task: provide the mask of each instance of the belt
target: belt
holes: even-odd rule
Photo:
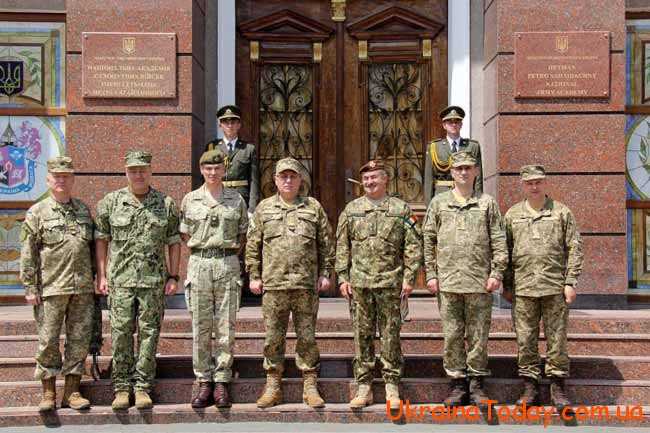
[[[236,180],[234,181],[224,181],[223,184],[226,187],[230,188],[235,187],[239,187],[248,186],[248,180]]]
[[[446,187],[450,187],[450,188],[454,186],[454,181],[444,180],[435,180],[435,186]]]
[[[204,258],[216,258],[227,257],[233,255],[237,255],[239,251],[238,249],[209,248],[203,249],[194,248],[190,251],[192,255]]]

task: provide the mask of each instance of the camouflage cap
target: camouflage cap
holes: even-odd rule
[[[235,105],[227,105],[220,108],[217,112],[217,116],[218,120],[221,120],[229,118],[233,118],[240,119],[241,117],[241,112],[240,108]]]
[[[287,157],[282,159],[277,162],[275,172],[276,175],[286,170],[291,170],[301,175],[302,177],[303,172],[303,168],[299,161],[291,157]]]
[[[369,171],[381,170],[385,170],[385,166],[383,161],[381,160],[375,159],[369,161],[359,169],[359,173],[362,174]]]
[[[465,118],[465,111],[461,107],[452,105],[447,107],[441,111],[439,116],[442,121],[454,119],[458,119],[461,120]]]
[[[452,154],[451,159],[451,167],[456,168],[462,166],[476,165],[477,161],[471,153],[465,151],[461,151]]]
[[[53,158],[52,158],[47,161],[47,168],[48,172],[53,173],[74,173],[74,169],[73,165],[72,158],[65,156],[58,156]]]
[[[208,151],[204,152],[200,158],[200,165],[209,164],[221,164],[225,161],[225,156],[223,152],[218,149]]]
[[[541,165],[526,165],[521,168],[520,173],[522,180],[526,181],[538,179],[543,179],[546,177],[545,168]]]
[[[151,164],[152,156],[150,152],[139,150],[131,150],[126,153],[125,160],[125,167],[148,166]]]

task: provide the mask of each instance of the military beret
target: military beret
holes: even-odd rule
[[[240,108],[234,105],[227,105],[222,107],[218,110],[217,115],[218,120],[221,120],[229,118],[233,118],[240,119],[241,117],[241,112]]]
[[[521,168],[520,173],[522,180],[526,181],[538,179],[542,179],[546,177],[545,168],[541,165],[526,165]]]
[[[59,156],[52,158],[47,161],[47,168],[48,172],[53,173],[74,173],[74,169],[72,159],[66,156]]]
[[[299,161],[291,157],[287,157],[282,159],[277,162],[275,172],[276,175],[286,170],[291,170],[303,176],[303,168]]]
[[[461,151],[452,154],[451,159],[451,163],[453,168],[463,166],[476,165],[478,161],[473,157],[471,153],[465,151]]]
[[[208,151],[204,152],[200,158],[200,165],[207,164],[221,164],[225,161],[225,156],[222,151],[218,149]]]
[[[125,160],[125,167],[148,166],[151,164],[152,156],[150,152],[139,150],[131,150],[126,153]]]
[[[440,117],[442,121],[453,119],[457,119],[462,120],[465,116],[465,111],[461,107],[452,105],[447,107],[440,112]]]
[[[374,159],[376,160],[371,160],[369,161],[359,169],[359,173],[362,174],[369,171],[381,170],[385,170],[385,166],[383,161],[382,160]]]

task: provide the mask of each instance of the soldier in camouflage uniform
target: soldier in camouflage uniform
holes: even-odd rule
[[[51,195],[30,208],[22,225],[20,271],[28,303],[34,306],[34,315],[37,323],[39,343],[36,359],[35,378],[42,380],[43,396],[39,406],[39,411],[50,411],[56,408],[55,386],[56,376],[61,374],[66,378],[62,406],[77,409],[90,408],[90,402],[79,394],[79,386],[89,348],[94,304],[94,287],[91,251],[93,236],[93,223],[89,209],[84,203],[71,197],[74,180],[73,161],[68,157],[57,157],[47,161],[48,174],[46,179]],[[59,348],[60,332],[65,320],[66,334],[63,363]]]
[[[324,403],[317,390],[317,373],[319,366],[319,353],[315,338],[315,330],[319,299],[318,292],[329,290],[333,260],[333,242],[329,222],[324,210],[318,201],[313,198],[299,195],[303,170],[299,162],[292,158],[285,158],[277,162],[275,173],[275,183],[279,193],[260,202],[251,219],[247,236],[246,263],[251,279],[250,286],[252,293],[259,294],[264,291],[262,308],[266,332],[264,347],[264,368],[267,372],[267,380],[264,392],[257,402],[257,406],[262,408],[271,407],[282,401],[281,378],[283,370],[286,332],[290,313],[293,317],[294,328],[297,335],[296,362],[304,377],[303,401],[311,407],[323,407]]]
[[[448,106],[439,113],[443,128],[447,133],[445,137],[433,141],[427,145],[425,163],[425,177],[424,190],[425,204],[429,202],[434,195],[450,190],[453,186],[453,180],[450,172],[451,160],[451,155],[459,151],[467,151],[477,160],[478,172],[474,185],[475,190],[480,194],[483,190],[481,151],[479,141],[467,138],[461,138],[460,133],[465,113],[461,107],[455,106]]]
[[[151,154],[143,151],[128,151],[125,158],[128,186],[108,194],[97,204],[95,237],[96,241],[98,289],[101,293],[109,295],[112,342],[112,378],[115,396],[112,406],[115,411],[129,408],[131,389],[135,388],[135,404],[138,409],[150,408],[153,404],[150,397],[156,370],[156,352],[164,311],[164,296],[173,294],[177,291],[180,250],[179,217],[176,205],[170,197],[150,187],[151,175]],[[138,324],[138,351],[134,351],[133,341],[136,319]],[[166,269],[166,246],[168,251],[170,269]]]
[[[444,350],[443,365],[447,374],[452,378],[450,396],[443,402],[448,406],[455,406],[467,403],[467,375],[470,379],[471,400],[477,405],[488,399],[483,388],[483,378],[489,375],[487,345],[491,320],[492,292],[500,287],[507,261],[507,250],[504,226],[496,201],[491,196],[474,191],[474,181],[479,171],[474,158],[469,152],[458,152],[452,156],[451,170],[455,188],[434,197],[428,207],[423,228],[427,288],[433,293],[437,293],[444,336]],[[468,350],[464,346],[467,338]]]
[[[517,404],[537,405],[539,395],[540,363],[538,348],[539,322],[543,320],[547,344],[545,374],[551,378],[551,398],[554,405],[564,407],[570,404],[565,392],[564,378],[569,377],[569,359],[567,351],[567,330],[569,311],[568,305],[576,298],[574,287],[581,272],[583,260],[582,242],[572,212],[563,204],[545,196],[545,169],[539,165],[528,165],[521,168],[522,189],[526,198],[509,209],[505,216],[507,238],[510,257],[510,265],[504,281],[504,296],[511,300],[514,294],[512,314],[517,337],[519,375],[525,379],[524,391]]]
[[[355,342],[354,376],[358,387],[356,395],[350,402],[350,407],[357,409],[373,403],[372,384],[375,361],[374,343],[375,331],[379,326],[382,347],[380,357],[387,401],[393,409],[399,407],[400,401],[398,386],[402,375],[403,363],[400,341],[401,320],[400,307],[400,298],[407,298],[412,291],[416,275],[422,261],[421,238],[414,217],[407,203],[395,197],[386,196],[388,177],[382,161],[372,160],[360,168],[360,173],[365,195],[349,203],[339,217],[337,232],[337,243],[335,268],[339,277],[341,294],[353,302],[353,319]]]
[[[200,388],[190,404],[195,408],[203,408],[214,402],[217,407],[229,407],[231,403],[228,386],[232,378],[233,350],[235,339],[235,325],[241,285],[240,270],[238,254],[243,243],[248,225],[247,209],[243,199],[235,190],[223,187],[222,179],[225,171],[224,162],[225,156],[221,150],[212,150],[204,153],[200,159],[200,169],[204,179],[204,186],[187,194],[182,201],[180,229],[182,239],[191,250],[188,266],[188,276],[186,284],[186,297],[192,318],[193,340],[193,368]],[[216,342],[213,356],[212,335],[214,331]]]

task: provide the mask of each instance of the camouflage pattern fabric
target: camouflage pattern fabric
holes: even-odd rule
[[[112,367],[111,376],[115,392],[135,390],[151,391],[156,373],[156,351],[160,333],[160,329],[164,314],[164,292],[162,288],[119,287],[112,287],[109,295],[112,344]],[[135,331],[136,317],[138,326],[138,351],[134,350],[133,334]]]
[[[320,276],[330,277],[333,265],[334,245],[328,218],[319,202],[315,198],[298,196],[293,205],[285,204],[277,194],[260,202],[251,219],[247,236],[246,257],[246,264],[251,280],[263,280],[264,291],[305,289],[313,291],[317,280]]]
[[[409,206],[403,201],[394,197],[387,197],[377,205],[364,196],[349,203],[340,215],[337,230],[336,264],[335,266],[340,282],[348,282],[354,287],[381,288],[401,288],[403,281],[413,283],[422,260],[421,239],[419,231]]]
[[[319,352],[316,342],[315,334],[316,320],[319,304],[318,294],[312,289],[298,289],[296,290],[277,290],[265,291],[263,295],[262,309],[266,332],[263,354],[264,354],[263,368],[267,371],[275,371],[281,374],[284,369],[284,360],[288,322],[291,313],[297,338],[296,349],[296,366],[303,372],[317,371],[319,367]]]
[[[48,296],[42,299],[42,304],[34,306],[34,316],[37,324],[39,344],[36,355],[36,367],[34,376],[37,381],[61,375],[82,375],[84,371],[84,366],[90,343],[94,300],[92,292],[72,295],[58,295]],[[60,332],[65,321],[65,336],[66,334],[63,362],[61,358],[60,347]]]
[[[59,203],[50,196],[42,201],[34,205],[27,211],[25,221],[22,225],[21,239],[22,243],[20,263],[20,275],[27,295],[38,294],[43,297],[61,295],[94,293],[93,266],[91,258],[93,235],[93,223],[89,209],[84,203],[76,199],[66,204]]]
[[[547,197],[542,212],[534,211],[525,201],[515,204],[505,215],[507,239],[511,260],[504,282],[505,289],[513,290],[516,296],[541,297],[558,294],[563,294],[565,285],[575,285],[581,272],[584,259],[582,240],[577,228],[575,219],[568,207]]]
[[[541,374],[538,341],[540,326],[540,319],[543,320],[547,346],[545,371],[546,377],[568,377],[570,362],[567,349],[567,333],[569,309],[562,294],[537,297],[521,296],[516,296],[513,303],[512,314],[518,345],[518,368],[519,376],[533,378],[539,381]]]
[[[126,187],[108,194],[98,203],[97,208],[95,238],[110,240],[110,248],[107,275],[109,287],[162,288],[167,278],[165,267],[165,246],[180,242],[178,210],[172,199],[164,194],[152,188],[141,203]]]
[[[488,354],[487,345],[491,322],[492,295],[488,293],[467,293],[439,292],[438,301],[444,337],[444,345],[443,366],[447,375],[453,378],[462,378],[468,376],[487,376],[491,374],[488,368]],[[467,339],[467,350],[465,344],[465,339]]]
[[[434,197],[427,210],[423,227],[424,247],[424,258],[426,269],[426,280],[439,279],[440,291],[458,293],[486,293],[486,281],[491,277],[502,281],[508,258],[504,225],[496,200],[489,195],[475,193],[464,204],[457,200],[452,190]]]
[[[401,286],[397,288],[353,288],[353,314],[355,350],[355,357],[353,363],[354,376],[357,383],[372,383],[375,364],[375,352],[374,347],[375,331],[378,325],[381,338],[381,350],[380,359],[382,366],[382,375],[385,382],[398,384],[402,375],[403,361],[400,340],[401,321],[400,308],[400,300]]]

